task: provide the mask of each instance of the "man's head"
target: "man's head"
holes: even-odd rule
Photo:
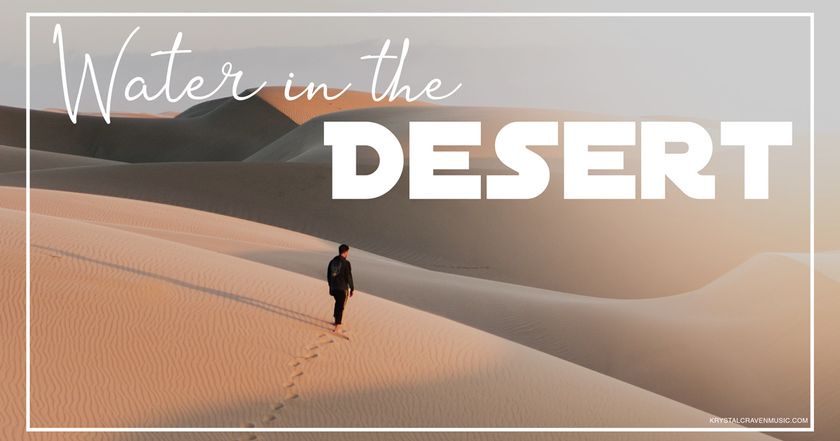
[[[349,250],[350,248],[349,246],[345,244],[341,244],[338,249],[339,255],[345,258],[347,258],[349,254]]]

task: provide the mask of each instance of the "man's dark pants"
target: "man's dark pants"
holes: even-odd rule
[[[347,291],[337,290],[331,290],[330,295],[334,297],[335,301],[334,312],[335,324],[342,324],[342,318],[344,310],[348,295]]]

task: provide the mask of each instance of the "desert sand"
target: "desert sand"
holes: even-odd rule
[[[108,147],[91,148],[71,135],[75,129],[57,114],[33,112],[34,148],[133,162],[171,163],[35,171],[32,182],[35,187],[103,194],[180,205],[266,223],[336,241],[349,241],[372,252],[429,269],[559,291],[606,297],[652,297],[696,290],[759,253],[803,250],[807,245],[807,199],[801,196],[808,191],[806,150],[793,148],[774,151],[773,178],[789,185],[772,187],[773,198],[766,201],[743,201],[739,151],[732,149],[716,157],[709,169],[718,175],[719,200],[698,202],[681,197],[671,185],[668,201],[569,201],[562,198],[562,173],[553,173],[547,192],[537,199],[525,201],[408,201],[406,178],[384,197],[367,201],[332,201],[329,150],[322,143],[321,122],[338,119],[378,121],[405,139],[410,120],[482,120],[484,128],[492,133],[505,123],[516,119],[547,120],[602,119],[609,116],[542,110],[429,107],[362,108],[318,116],[300,126],[261,98],[240,102],[225,98],[198,104],[170,121],[124,119],[122,125],[103,130],[101,119],[87,120],[83,126],[103,132]],[[486,146],[472,149],[473,173],[500,169],[494,152]],[[562,148],[537,147],[557,171],[562,171]],[[0,141],[20,147],[19,130],[0,127]],[[821,230],[821,238],[840,244],[840,229]],[[21,175],[0,176],[0,185],[23,185]],[[632,151],[626,151],[628,172],[637,166]],[[175,124],[145,128],[142,137],[133,132],[142,124]],[[591,268],[602,268],[610,277],[590,277]],[[305,101],[294,101],[297,110],[309,106]],[[23,113],[6,108],[5,113],[18,117]],[[727,215],[708,216],[713,211]],[[520,228],[525,218],[529,228]],[[800,138],[795,145],[807,145]],[[258,129],[271,126],[272,132]]]
[[[347,241],[372,252],[429,269],[553,290],[605,297],[639,298],[661,296],[697,289],[761,252],[800,251],[807,246],[807,198],[747,202],[725,199],[699,202],[676,197],[666,201],[616,201],[608,203],[562,200],[562,176],[552,175],[552,183],[540,198],[522,201],[482,201],[408,200],[407,175],[385,196],[371,200],[350,201],[330,199],[331,177],[329,165],[289,163],[210,163],[135,164],[33,171],[32,186],[36,187],[116,196],[184,206],[270,224],[338,242]],[[22,173],[0,175],[0,185],[23,185]],[[609,277],[590,277],[593,268],[603,270]],[[708,217],[709,210],[717,210],[728,215]],[[701,230],[687,235],[686,226]],[[838,231],[827,230],[826,235],[837,236]]]
[[[120,162],[102,159],[37,150],[30,150],[30,156],[31,162],[30,164],[31,170],[49,169],[71,167],[79,167],[101,165],[114,165]],[[12,147],[0,145],[0,173],[4,173],[18,171],[24,171],[26,168],[26,150],[18,147]]]
[[[359,279],[377,295],[400,303],[437,314],[573,362],[720,415],[807,414],[807,320],[807,265],[794,255],[765,254],[757,256],[710,284],[691,293],[644,300],[600,299],[430,271],[358,250],[354,255]],[[322,276],[323,264],[334,252],[335,244],[296,233],[285,232],[279,237],[275,227],[204,213],[205,223],[170,221],[193,211],[175,207],[106,198],[108,210],[97,209],[103,198],[75,193],[70,204],[67,193],[37,190],[32,198],[36,213],[84,220],[261,263],[318,279]],[[837,281],[820,274],[820,284],[830,292],[840,292]],[[12,195],[4,196],[5,205],[23,208]],[[775,384],[778,378],[790,379],[780,386]],[[287,237],[294,237],[298,242],[290,244]],[[771,323],[786,323],[780,329]],[[716,381],[725,376],[728,382]]]
[[[226,98],[201,103],[172,119],[119,118],[105,131],[100,117],[85,116],[75,128],[51,112],[33,112],[33,294],[33,391],[33,425],[192,426],[405,426],[708,425],[708,416],[808,416],[807,240],[807,182],[800,173],[803,156],[795,150],[783,152],[781,162],[797,172],[774,169],[787,184],[767,203],[722,199],[702,204],[670,196],[668,203],[561,203],[556,184],[540,199],[506,204],[407,200],[405,181],[385,198],[352,202],[330,200],[329,151],[322,145],[318,125],[327,119],[375,120],[405,138],[408,120],[458,119],[477,111],[488,129],[524,115],[531,119],[598,119],[570,112],[426,107],[373,108],[353,94],[336,115],[328,105],[280,107],[269,92],[242,104]],[[0,264],[4,333],[14,337],[4,350],[3,394],[17,399],[5,403],[0,433],[6,439],[250,439],[248,434],[22,434],[23,372],[23,142],[21,109],[0,109],[0,174],[0,200]],[[820,251],[817,255],[817,421],[819,434],[772,434],[784,440],[827,440],[840,431],[838,330],[834,316],[840,313],[840,230],[825,227],[838,217],[828,193],[818,191]],[[360,291],[348,310],[349,342],[327,333],[331,299],[324,291],[323,268],[339,241],[349,241]],[[511,439],[512,434],[259,434],[257,439]],[[523,434],[515,439],[763,439],[759,434]],[[725,194],[738,192],[737,158],[731,156],[709,167],[723,174],[719,186]],[[477,147],[474,161],[479,170],[500,170],[491,153]],[[562,155],[543,147],[547,160],[562,164]],[[686,235],[686,224],[701,230]]]
[[[329,301],[322,280],[236,256],[248,249],[262,251],[267,243],[289,252],[330,255],[334,243],[269,226],[176,207],[97,196],[36,190],[32,230],[33,312],[33,424],[65,426],[190,426],[367,426],[458,426],[645,425],[669,421],[676,425],[706,425],[709,414],[544,353],[453,321],[395,303],[361,291],[351,300],[349,341],[327,332]],[[13,277],[4,277],[4,292],[22,290],[19,260],[23,249],[21,190],[5,188],[1,191],[2,268]],[[359,261],[405,265],[359,251]],[[219,241],[230,242],[236,251],[212,251]],[[20,343],[6,349],[21,352]]]

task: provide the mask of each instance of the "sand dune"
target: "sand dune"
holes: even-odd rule
[[[96,207],[83,208],[92,196],[63,194],[67,216],[33,214],[33,305],[33,423],[61,425],[290,425],[360,426],[365,425],[585,425],[706,424],[710,415],[565,361],[460,324],[361,292],[351,302],[351,342],[325,334],[328,302],[322,281],[240,258],[79,218],[99,213],[110,224],[132,211],[147,217],[136,224],[190,225],[197,230],[218,230],[227,223],[216,215],[131,201],[100,200]],[[4,292],[21,290],[20,265],[22,243],[21,210],[2,208],[0,212],[3,269],[16,277],[4,277]],[[275,228],[263,227],[291,250],[305,252],[328,244],[322,241]],[[253,234],[253,224],[229,218],[241,235]],[[14,205],[15,190],[4,190],[3,206]],[[113,201],[116,211],[102,209]]]
[[[316,116],[281,138],[266,146],[247,159],[247,161],[282,161],[325,164],[331,162],[331,152],[329,147],[325,147],[323,141],[323,121],[370,121],[383,125],[393,132],[407,153],[409,121],[482,121],[482,146],[470,148],[472,167],[497,169],[502,166],[495,158],[494,143],[497,131],[507,123],[514,121],[542,121],[595,120],[616,119],[601,115],[597,115],[580,112],[564,112],[549,110],[439,106],[425,107],[367,108],[337,112]],[[562,149],[555,147],[534,147],[535,150],[550,161],[555,161],[562,157]],[[358,162],[365,164],[378,164],[378,157],[372,149],[363,149],[359,151]]]
[[[35,150],[31,150],[30,154],[31,166],[32,171],[33,170],[72,167],[81,167],[99,165],[110,165],[119,164],[119,162],[96,158]],[[4,146],[0,144],[0,173],[18,171],[26,170],[26,148]]]
[[[111,112],[111,117],[130,118],[172,118],[178,115],[178,112],[147,113],[137,112]],[[66,108],[45,108],[44,111],[67,114]],[[98,113],[92,112],[79,112],[80,115],[101,117]]]
[[[773,182],[783,182],[770,201],[742,201],[740,152],[720,152],[707,170],[719,174],[717,201],[691,201],[669,195],[668,201],[563,201],[559,173],[542,197],[529,201],[409,201],[404,179],[390,194],[372,201],[333,201],[330,197],[330,151],[321,142],[324,120],[372,120],[388,126],[406,144],[409,120],[483,120],[482,145],[472,150],[473,173],[503,169],[491,149],[496,130],[510,120],[617,119],[573,112],[439,107],[373,108],[366,95],[352,93],[337,102],[284,103],[275,87],[244,103],[225,98],[201,103],[171,119],[118,118],[107,128],[100,117],[82,116],[75,127],[61,114],[33,111],[33,186],[116,196],[201,209],[244,219],[138,201],[34,189],[33,244],[33,271],[38,271],[37,287],[50,301],[32,305],[44,321],[34,324],[35,360],[49,360],[34,371],[36,424],[148,425],[543,425],[572,424],[607,425],[704,424],[709,413],[724,416],[807,415],[807,255],[807,156],[802,148],[774,151]],[[839,337],[835,316],[840,313],[840,251],[817,254],[817,420],[820,434],[779,434],[789,440],[829,440],[840,431]],[[321,338],[330,299],[323,292],[323,267],[336,245],[333,241],[351,242],[357,277],[366,291],[352,301],[351,343]],[[2,296],[5,334],[18,336],[4,354],[3,395],[19,399],[4,404],[0,438],[19,439],[22,414],[22,298]],[[22,292],[22,189],[0,188],[0,275],[4,292]],[[839,212],[830,192],[817,191],[819,248],[840,248],[840,229],[829,228]],[[234,434],[38,435],[32,439],[235,439]],[[0,185],[23,186],[24,150],[0,145]],[[23,110],[0,107],[0,144],[23,146]],[[259,439],[373,439],[370,434],[271,435]],[[536,147],[555,170],[562,170],[562,148]],[[614,439],[674,439],[673,434],[615,434]],[[599,439],[601,435],[534,435],[528,439]],[[129,162],[246,161],[241,163],[120,164],[103,158]],[[626,149],[628,171],[637,172],[636,153]],[[483,435],[442,435],[440,439],[488,439]],[[399,439],[437,439],[419,434],[402,434]],[[366,153],[360,161],[370,167],[377,156]],[[720,439],[761,439],[725,434]],[[709,439],[681,433],[678,439]]]
[[[709,285],[692,293],[656,299],[631,301],[598,299],[432,272],[357,250],[353,256],[359,279],[376,295],[440,315],[616,377],[719,415],[759,416],[764,415],[807,415],[808,366],[807,361],[807,267],[785,255],[761,255]],[[34,212],[80,220],[250,260],[316,278],[322,277],[323,263],[333,254],[334,243],[245,221],[168,206],[95,196],[36,190],[33,194]],[[3,206],[20,209],[19,191],[9,189],[0,193]],[[823,292],[840,293],[838,284],[820,276]],[[183,223],[183,216],[202,220]]]
[[[378,199],[357,201],[332,200],[330,193],[330,169],[324,166],[286,163],[133,164],[127,165],[34,172],[32,182],[37,187],[118,196],[190,207],[275,225],[335,241],[349,241],[369,251],[430,269],[561,291],[600,296],[651,297],[695,290],[756,254],[775,251],[798,250],[807,248],[807,199],[778,197],[765,201],[747,201],[722,198],[711,202],[671,198],[666,201],[565,201],[556,175],[543,196],[527,201],[444,201],[408,200],[405,178],[393,191]],[[21,185],[20,175],[0,175],[0,185]],[[591,277],[595,268],[610,277]],[[727,214],[709,218],[709,211]],[[829,230],[822,240],[838,234]],[[696,234],[686,234],[686,227],[694,230]]]
[[[302,124],[316,117],[330,113],[356,109],[376,107],[422,107],[431,106],[431,104],[420,101],[409,102],[401,98],[391,102],[386,100],[374,101],[369,92],[348,90],[339,97],[332,100],[326,100],[321,92],[308,99],[306,95],[296,100],[287,100],[285,96],[285,87],[264,87],[257,95],[286,115],[298,124]],[[306,91],[300,86],[293,86],[289,92],[291,96],[296,96]],[[341,89],[329,89],[328,94],[334,96],[339,93]]]
[[[240,160],[249,156],[264,146],[296,127],[295,123],[260,99],[240,101],[228,97],[211,111],[191,118],[113,118],[109,126],[101,117],[80,115],[75,126],[65,114],[43,111],[32,111],[31,133],[33,149],[129,162],[203,161]],[[24,131],[25,110],[0,106],[0,144],[20,147],[25,146]]]

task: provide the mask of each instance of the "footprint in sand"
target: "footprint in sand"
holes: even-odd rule
[[[271,407],[273,413],[266,415],[261,418],[261,422],[265,424],[271,423],[277,420],[280,415],[280,411],[286,407],[288,401],[299,399],[301,396],[293,391],[297,384],[291,380],[284,384],[285,396],[282,400],[275,402]],[[290,377],[292,379],[301,377],[304,373],[302,369],[304,362],[317,358],[320,353],[314,352],[304,355],[295,357],[287,364],[294,369]],[[309,346],[306,350],[313,351],[320,349],[321,345],[326,345],[336,343],[332,336],[326,333],[321,333],[318,337],[317,341]],[[252,441],[257,440],[257,436],[253,434],[244,434],[237,440]],[[257,425],[252,422],[246,422],[242,424],[242,428],[253,428]],[[338,335],[345,338],[344,335]]]
[[[246,434],[239,437],[238,440],[243,441],[253,441],[257,439],[256,435],[250,434]]]

